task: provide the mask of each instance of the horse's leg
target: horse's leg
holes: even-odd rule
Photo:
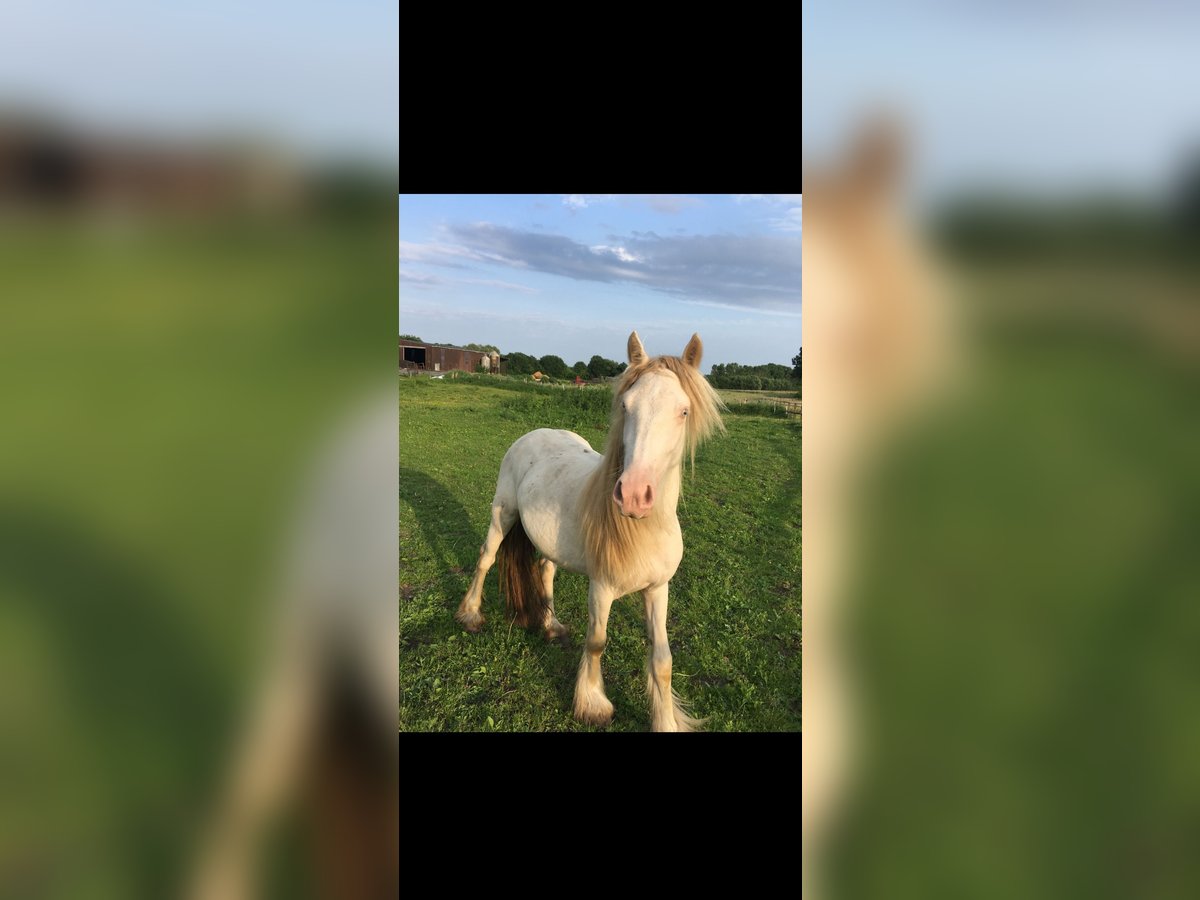
[[[479,632],[485,619],[480,611],[484,579],[495,561],[498,548],[517,518],[516,511],[496,503],[492,508],[491,524],[481,549],[474,578],[455,616],[458,621],[470,632]]]
[[[644,590],[647,630],[650,643],[647,684],[652,706],[652,731],[694,731],[703,723],[688,715],[671,686],[672,668],[672,656],[667,638],[666,625],[668,602],[668,585],[664,583]]]
[[[555,563],[543,557],[540,561],[540,567],[543,593],[547,601],[547,610],[544,625],[544,633],[547,640],[565,640],[569,634],[568,630],[555,616],[553,602],[553,583],[556,571]]]
[[[607,725],[612,719],[613,707],[604,691],[600,660],[606,641],[607,622],[612,602],[615,598],[611,588],[599,585],[593,578],[589,586],[589,617],[586,641],[578,673],[575,693],[574,714],[576,719],[592,725]]]

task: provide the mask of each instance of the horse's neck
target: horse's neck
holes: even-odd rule
[[[681,463],[672,466],[667,472],[660,486],[660,500],[662,513],[675,515],[681,490],[682,474],[682,461]]]

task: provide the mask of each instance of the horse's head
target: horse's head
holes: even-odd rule
[[[941,273],[902,207],[905,137],[901,122],[888,116],[869,120],[857,138],[835,164],[817,169],[807,166],[804,176],[804,331],[810,353],[805,353],[806,470],[810,452],[833,464],[845,461],[851,448],[868,441],[876,426],[922,397],[944,379],[951,341],[949,313]]]
[[[620,410],[612,426],[622,428],[623,466],[611,496],[624,516],[644,519],[653,510],[660,481],[673,468],[679,466],[690,435],[697,435],[696,422],[702,420],[706,425],[713,415],[712,392],[698,393],[697,381],[708,388],[699,372],[703,346],[698,335],[693,335],[680,357],[660,357],[649,359],[637,334],[633,331],[628,342],[629,369],[618,387],[617,400]]]

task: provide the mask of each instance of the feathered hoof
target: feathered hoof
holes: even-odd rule
[[[573,716],[582,723],[599,727],[604,727],[611,723],[614,713],[613,704],[605,696],[583,700],[577,697]]]
[[[486,618],[479,612],[465,612],[460,610],[454,617],[469,632],[478,634],[481,630]]]
[[[547,641],[560,643],[565,646],[570,643],[570,633],[568,628],[560,622],[544,630],[544,635]]]

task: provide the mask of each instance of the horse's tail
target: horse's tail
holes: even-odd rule
[[[542,589],[541,577],[535,561],[535,549],[518,518],[501,543],[497,555],[499,577],[504,586],[507,613],[510,620],[522,627],[539,628],[544,625],[549,603]]]

